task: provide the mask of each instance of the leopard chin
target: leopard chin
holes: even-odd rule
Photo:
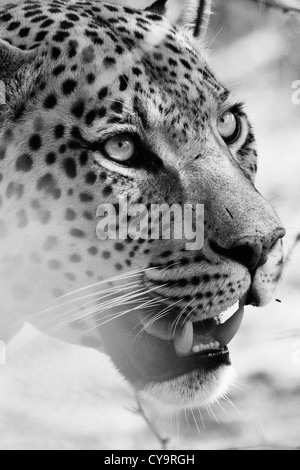
[[[192,410],[199,407],[203,407],[222,399],[228,392],[235,376],[234,368],[223,365],[212,371],[204,374],[197,371],[167,382],[149,384],[142,393],[143,398],[145,402],[159,409],[162,413],[167,412],[186,410]]]

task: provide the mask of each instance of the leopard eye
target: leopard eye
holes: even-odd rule
[[[220,135],[224,141],[227,145],[231,145],[237,141],[240,136],[241,130],[241,124],[240,119],[237,115],[230,111],[228,111],[221,116],[218,121],[218,130]]]
[[[105,153],[107,157],[114,161],[122,164],[126,164],[131,161],[134,157],[136,152],[136,146],[134,137],[129,133],[125,133],[119,134],[111,138],[106,141],[103,148]]]

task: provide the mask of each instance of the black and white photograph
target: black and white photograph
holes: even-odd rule
[[[146,465],[200,465],[200,451],[300,450],[300,0],[0,0],[0,450],[100,450],[100,464],[142,468]]]

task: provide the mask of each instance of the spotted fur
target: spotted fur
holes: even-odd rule
[[[235,102],[227,88],[218,81],[205,60],[202,38],[194,38],[195,22],[172,10],[177,2],[156,2],[155,9],[142,11],[97,1],[28,0],[17,6],[8,6],[0,11],[0,77],[6,84],[8,102],[0,107],[0,278],[2,293],[0,332],[3,340],[9,339],[26,319],[46,331],[97,349],[103,345],[124,375],[139,389],[146,389],[158,398],[184,406],[206,400],[218,394],[227,367],[208,375],[194,373],[178,380],[153,383],[132,370],[126,348],[121,358],[114,352],[124,339],[118,327],[118,321],[107,322],[108,316],[137,306],[124,301],[128,280],[156,294],[167,305],[175,304],[194,319],[205,319],[227,308],[251,289],[253,303],[260,305],[269,301],[280,275],[282,260],[280,223],[270,206],[255,189],[254,182],[257,169],[257,156],[253,131],[243,108]],[[116,204],[120,195],[126,195],[130,203],[205,203],[205,245],[201,252],[185,251],[185,241],[99,241],[96,235],[96,210],[100,203]],[[110,137],[124,131],[137,135],[142,149],[139,161],[134,168],[121,167],[108,160],[103,151],[103,142]],[[244,125],[238,142],[229,147],[221,140],[216,127],[218,117],[228,109],[233,110]],[[246,238],[262,245],[265,255],[264,263],[254,273],[249,270],[245,245],[241,251],[234,250],[235,242]],[[108,302],[123,295],[121,302],[99,309],[108,288],[118,287],[107,295]],[[105,283],[120,275],[118,282]],[[75,291],[73,297],[61,297]]]

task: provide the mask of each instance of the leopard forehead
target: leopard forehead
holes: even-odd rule
[[[28,90],[22,90],[27,105],[17,97],[13,111],[18,119],[33,100],[42,99],[41,114],[53,112],[64,117],[66,112],[80,120],[80,124],[91,128],[101,120],[101,126],[125,123],[136,117],[143,126],[150,128],[152,124],[163,123],[164,133],[170,130],[171,138],[179,138],[175,128],[180,128],[180,141],[188,141],[189,133],[199,134],[199,130],[204,127],[211,110],[214,110],[228,98],[229,93],[214,77],[201,55],[193,38],[178,27],[162,24],[163,18],[157,14],[136,11],[129,8],[94,2],[65,3],[58,1],[36,2],[28,0],[20,7],[13,7],[0,15],[0,36],[23,50],[37,50],[35,69],[36,80],[28,84]],[[156,41],[156,36],[162,37],[160,41]]]

